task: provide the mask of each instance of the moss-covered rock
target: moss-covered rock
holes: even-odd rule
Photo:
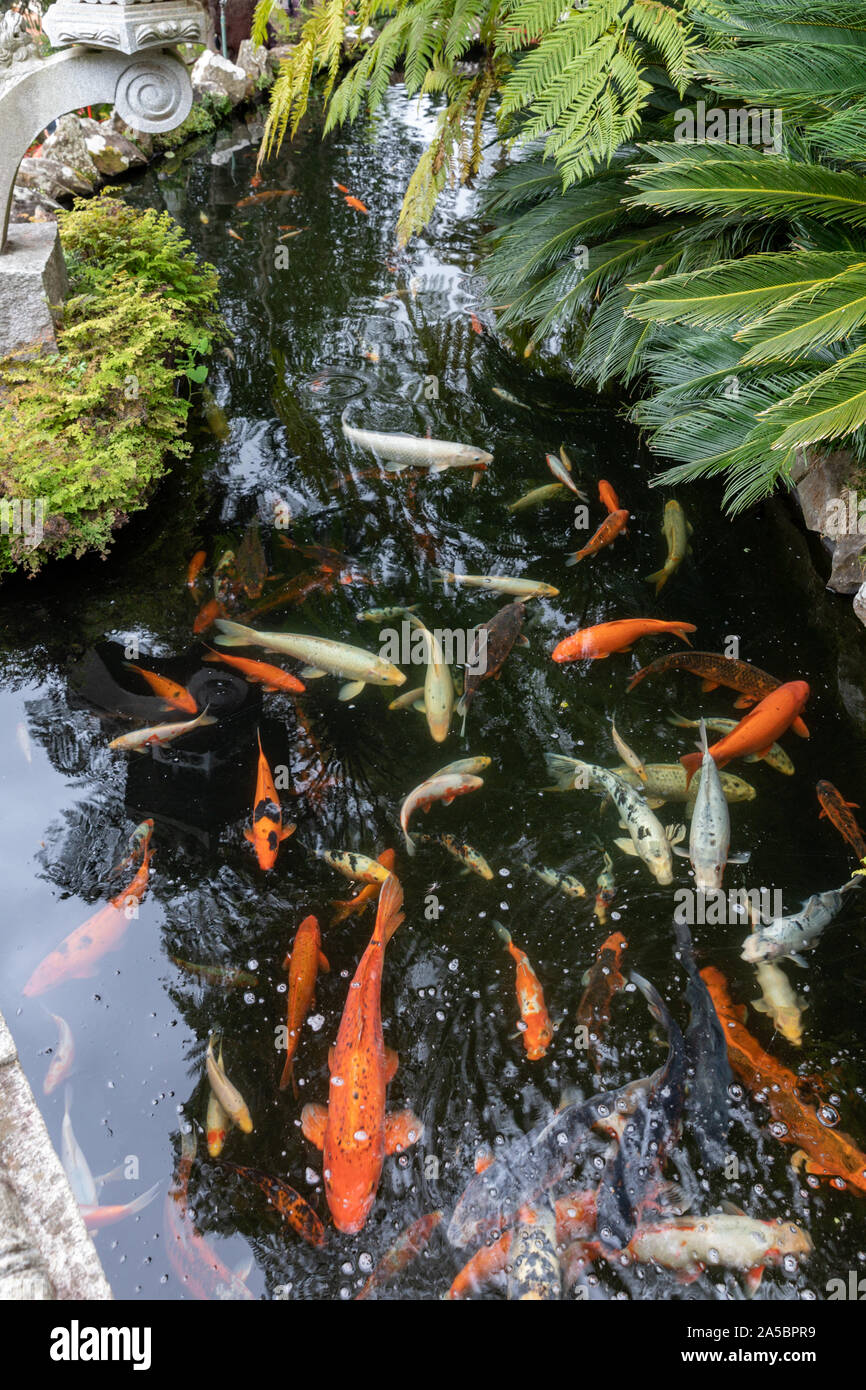
[[[117,528],[144,505],[167,466],[168,455],[183,456],[191,448],[183,438],[189,402],[178,383],[203,380],[207,369],[202,361],[222,327],[217,312],[217,274],[212,266],[198,262],[176,223],[168,214],[130,208],[107,190],[97,198],[79,201],[59,218],[71,289],[57,336],[58,354],[0,359],[0,480],[1,528],[14,534],[0,534],[0,573],[19,567],[36,572],[50,557],[78,556],[91,549],[105,553]],[[33,535],[15,534],[15,501],[42,518],[38,545]]]

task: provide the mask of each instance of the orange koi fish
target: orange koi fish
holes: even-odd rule
[[[349,188],[342,184],[338,182],[334,181],[334,186],[341,192],[345,194],[349,194],[350,192]]]
[[[190,561],[188,566],[186,583],[188,588],[194,588],[196,583],[197,578],[205,563],[206,559],[206,551],[200,550],[195,553]]]
[[[296,934],[291,952],[286,955],[282,966],[288,973],[286,1058],[279,1086],[282,1091],[291,1083],[296,1097],[298,1093],[293,1073],[294,1059],[300,1039],[300,1031],[309,1010],[313,1005],[318,970],[329,971],[330,966],[322,951],[319,924],[315,916],[310,915],[303,920]]]
[[[258,738],[259,755],[257,779],[252,818],[253,826],[244,830],[244,838],[254,846],[260,868],[270,870],[275,865],[280,842],[289,837],[296,828],[294,824],[283,826],[281,808],[269,766],[263,752],[259,733]]]
[[[304,1137],[322,1149],[326,1199],[338,1231],[354,1235],[362,1229],[374,1203],[386,1154],[398,1153],[421,1138],[422,1126],[411,1110],[385,1116],[385,1089],[397,1070],[397,1054],[384,1046],[381,1016],[381,989],[385,947],[403,920],[403,889],[398,879],[391,875],[382,887],[374,931],[352,981],[335,1045],[329,1056],[330,1086],[328,1106],[307,1104],[301,1114]]]
[[[612,544],[621,533],[625,531],[626,525],[629,518],[629,512],[624,509],[619,509],[610,513],[584,547],[573,555],[569,556],[565,561],[566,567],[575,565],[585,558],[595,554],[607,545]]]
[[[473,311],[470,315],[470,320],[471,326],[474,332],[479,335],[483,335],[485,331],[482,323],[476,314]]]
[[[236,202],[235,207],[241,208],[257,204],[263,201],[290,196],[298,196],[298,190],[288,189],[290,190],[268,190],[254,193],[243,198]]]
[[[725,736],[708,749],[718,768],[722,768],[735,758],[755,753],[762,759],[771,751],[773,744],[789,727],[801,737],[809,737],[808,730],[800,716],[810,695],[809,685],[801,680],[784,684],[766,696]],[[681,756],[680,761],[687,774],[687,787],[702,761],[703,752],[697,752]]]
[[[587,1029],[597,1069],[599,1061],[598,1048],[592,1044],[600,1042],[605,1024],[610,1022],[612,997],[625,987],[625,981],[621,973],[622,955],[627,943],[621,932],[615,932],[607,938],[598,951],[594,965],[588,970],[583,978],[585,990],[577,1009],[577,1024]]]
[[[228,616],[224,607],[215,597],[203,605],[196,617],[193,626],[193,634],[199,634],[211,627],[217,618]]]
[[[66,979],[91,977],[96,971],[97,962],[108,952],[118,949],[138,905],[142,900],[148,884],[150,863],[150,850],[146,849],[140,866],[129,886],[63,940],[60,945],[39,963],[22,990],[24,996],[35,997],[54,987]]]
[[[217,652],[210,648],[206,648],[209,654],[202,659],[206,662],[226,664],[241,672],[248,681],[262,685],[269,692],[303,693],[306,689],[305,685],[295,676],[271,664],[249,659],[230,656],[222,652]]]
[[[409,1226],[398,1238],[382,1258],[356,1297],[356,1301],[367,1299],[373,1291],[399,1275],[421,1254],[428,1244],[444,1213],[440,1210],[423,1216]]]
[[[625,619],[607,622],[579,630],[558,644],[552,654],[552,659],[559,663],[582,659],[605,659],[613,652],[630,650],[632,644],[644,636],[651,634],[673,633],[689,646],[686,633],[696,632],[695,625],[680,621],[665,621],[653,619]]]
[[[507,929],[495,921],[493,925],[517,965],[516,984],[517,996],[522,1024],[523,1044],[530,1061],[542,1059],[553,1039],[553,1030],[545,1003],[542,986],[525,952],[516,947]]]
[[[715,967],[706,967],[700,974],[708,989],[725,1035],[732,1070],[751,1092],[766,1103],[774,1120],[780,1124],[778,1136],[782,1142],[800,1145],[791,1162],[796,1167],[803,1166],[808,1174],[842,1179],[858,1192],[866,1196],[866,1156],[848,1135],[828,1126],[810,1105],[801,1100],[798,1090],[805,1082],[763,1050],[759,1043],[744,1027],[742,1021],[746,1013],[745,1005],[734,1006],[724,976]]]
[[[348,194],[343,198],[349,206],[369,216],[369,210],[359,199],[349,194]]]
[[[244,242],[244,238],[231,228],[229,226],[226,230],[228,235],[232,238],[240,242]]]
[[[601,479],[598,486],[599,499],[609,513],[612,514],[620,510],[620,504],[616,492],[607,480]]]
[[[850,813],[852,809],[859,809],[858,804],[845,801],[838,789],[830,781],[820,780],[816,788],[817,797],[821,808],[820,819],[826,816],[847,842],[851,845],[857,858],[861,861],[866,855],[866,841],[856,820]]]
[[[124,662],[125,667],[139,674],[167,706],[195,714],[198,710],[198,705],[195,699],[187,689],[170,679],[145,669],[131,662]]]
[[[333,900],[330,905],[339,909],[332,919],[331,926],[339,925],[353,915],[361,915],[370,903],[378,898],[381,888],[381,882],[366,884],[354,898],[347,900]],[[387,849],[377,857],[377,862],[389,871],[393,873],[396,862],[396,855],[394,849]]]
[[[152,1187],[128,1204],[104,1206],[80,1205],[81,1214],[88,1229],[97,1230],[116,1223],[130,1216],[137,1214],[149,1205],[157,1193],[160,1185],[158,1181]]]
[[[274,1207],[293,1230],[309,1243],[318,1247],[325,1246],[326,1236],[324,1225],[316,1213],[302,1197],[287,1183],[256,1169],[245,1167],[221,1159],[220,1163],[256,1185],[267,1197],[270,1204]]]

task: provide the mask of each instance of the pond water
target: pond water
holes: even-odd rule
[[[673,889],[613,847],[618,818],[590,792],[546,793],[550,750],[615,767],[610,720],[648,763],[670,763],[693,747],[693,733],[668,724],[669,713],[733,715],[734,694],[681,674],[626,687],[637,668],[680,645],[670,636],[644,638],[631,653],[560,667],[549,659],[554,644],[581,625],[636,615],[694,622],[697,649],[716,652],[737,636],[740,656],[784,680],[808,680],[810,741],[784,736],[796,775],[742,762],[730,768],[756,788],[755,800],[732,806],[732,850],[751,850],[750,865],[728,867],[725,884],[780,888],[788,912],[811,893],[842,885],[856,861],[818,811],[814,783],[828,777],[854,802],[866,776],[866,748],[836,696],[839,642],[850,649],[851,609],[821,594],[784,504],[761,507],[731,525],[712,485],[678,492],[693,527],[692,552],[657,599],[644,577],[665,559],[660,517],[670,493],[648,487],[656,467],[615,399],[578,392],[498,339],[477,268],[480,216],[474,191],[448,196],[426,235],[398,254],[392,236],[401,193],[435,115],[392,88],[377,128],[321,140],[311,126],[269,167],[262,188],[297,192],[241,207],[256,165],[249,146],[216,165],[211,141],[124,187],[130,201],[170,208],[202,256],[218,266],[231,353],[216,353],[208,383],[216,402],[193,422],[194,456],[168,476],[147,510],[121,532],[107,561],[66,562],[33,583],[5,583],[0,594],[0,764],[4,857],[0,1000],[58,1149],[65,1091],[41,1092],[58,1034],[48,1010],[67,1019],[77,1045],[70,1095],[72,1127],[94,1174],[125,1164],[130,1177],[106,1183],[100,1201],[117,1205],[160,1183],[147,1209],[95,1235],[106,1273],[118,1299],[181,1299],[195,1295],[166,1255],[165,1198],[179,1164],[181,1128],[205,1123],[207,1034],[223,1035],[227,1069],[249,1104],[255,1132],[230,1134],[223,1157],[290,1182],[328,1224],[325,1248],[306,1245],[248,1181],[208,1159],[201,1133],[188,1191],[198,1230],[256,1298],[349,1298],[409,1222],[438,1208],[449,1214],[470,1176],[480,1144],[503,1145],[552,1113],[563,1092],[618,1085],[652,1071],[665,1056],[659,1031],[632,991],[615,999],[602,1078],[572,1039],[582,977],[609,930],[625,933],[628,963],[654,983],[684,1027],[688,1017],[671,924],[674,888],[690,884],[688,862],[675,860]],[[343,580],[253,621],[378,649],[380,633],[357,615],[371,606],[414,604],[428,626],[464,633],[509,600],[483,591],[435,584],[435,569],[533,576],[561,592],[526,604],[527,649],[516,649],[440,747],[417,711],[388,711],[393,692],[373,687],[342,703],[334,679],[311,681],[300,699],[251,689],[239,714],[193,744],[205,757],[112,753],[107,742],[131,726],[115,715],[118,686],[143,698],[124,706],[149,723],[159,705],[123,665],[124,647],[137,640],[142,664],[187,685],[213,669],[192,626],[217,560],[258,516],[270,571],[284,578],[317,572],[318,561],[280,543],[330,547],[353,561]],[[328,1055],[373,915],[330,927],[331,903],[356,891],[312,852],[347,848],[375,854],[394,846],[407,916],[387,950],[382,1006],[386,1041],[401,1057],[388,1108],[412,1107],[425,1124],[422,1144],[386,1161],[375,1207],[360,1235],[339,1235],[327,1218],[320,1153],[300,1134],[300,1106],[328,1099]],[[735,1097],[728,1169],[703,1169],[687,1127],[666,1168],[702,1214],[726,1200],[759,1218],[789,1217],[810,1231],[815,1252],[799,1271],[769,1270],[757,1297],[825,1297],[826,1282],[863,1263],[862,1196],[796,1175],[763,1106]],[[784,1066],[823,1080],[846,1132],[866,1145],[863,908],[853,900],[801,969],[782,967],[809,1004],[799,1049],[750,1008],[746,1025]],[[155,819],[150,887],[118,950],[102,956],[96,971],[31,1000],[20,993],[39,960],[129,881],[115,872],[133,828],[147,815]],[[493,881],[470,875],[435,845],[406,856],[397,818],[404,795],[442,764],[477,753],[492,758],[481,791],[430,811],[428,830],[462,836],[490,861]],[[468,442],[495,455],[474,489],[468,473],[388,475],[342,436],[341,412],[354,424]],[[296,1062],[301,1099],[277,1088],[283,1061],[274,1039],[286,1013],[284,959],[301,919],[317,914],[329,963]],[[290,769],[282,804],[298,828],[265,874],[244,838],[255,790],[257,726],[271,766]],[[670,1273],[597,1265],[598,1297],[741,1298],[739,1276],[714,1268],[686,1288]],[[557,1033],[543,1061],[527,1060],[517,1026],[515,967],[491,925],[505,922],[537,971]],[[467,1256],[449,1247],[442,1224],[421,1256],[379,1297],[439,1298]],[[575,530],[574,497],[513,514],[506,505],[550,478],[543,457],[563,444],[589,497],[590,532]],[[753,969],[738,956],[745,929],[738,924],[693,927],[699,963],[721,968],[740,1003],[758,996]],[[631,513],[628,536],[574,569],[563,562],[603,519],[596,481],[607,478]],[[258,985],[234,990],[196,982],[173,959],[249,969]],[[613,854],[617,893],[606,927],[592,913],[604,848]],[[525,865],[573,873],[589,888],[576,900],[534,878]],[[186,588],[187,563],[197,550],[208,552],[198,599]],[[274,498],[289,505],[291,528],[275,527]],[[676,803],[659,812],[664,822],[686,819]],[[423,668],[412,667],[404,689],[423,684]],[[339,182],[369,213],[348,205]]]

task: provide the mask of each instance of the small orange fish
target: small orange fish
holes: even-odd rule
[[[226,616],[226,611],[221,603],[217,599],[212,599],[203,605],[196,617],[193,626],[193,634],[199,634],[211,627],[217,618]]]
[[[479,335],[483,335],[485,331],[482,323],[476,314],[473,311],[470,315],[470,320],[471,326],[474,332]]]
[[[250,178],[249,182],[251,187],[256,188],[260,187],[263,180],[263,176],[257,172]]]
[[[255,193],[245,197],[238,201],[234,206],[241,208],[256,204],[263,201],[281,197],[292,196],[298,196],[298,190],[288,189],[290,190],[269,190]]]
[[[324,1246],[326,1239],[325,1227],[316,1213],[302,1197],[285,1181],[273,1177],[259,1170],[222,1161],[220,1165],[230,1169],[256,1185],[267,1197],[269,1202],[298,1235],[316,1247]]]
[[[345,200],[349,206],[369,216],[369,212],[366,206],[357,198],[349,194],[345,195]]]
[[[356,1301],[367,1299],[374,1290],[399,1275],[421,1254],[428,1244],[444,1213],[440,1210],[421,1217],[407,1228],[381,1259],[361,1290],[356,1296]]]
[[[258,740],[259,755],[257,779],[253,812],[253,826],[244,830],[244,838],[254,846],[260,868],[270,870],[275,865],[280,842],[295,832],[295,824],[282,825],[282,812],[271,772],[263,752],[259,733]]]
[[[221,1299],[252,1300],[253,1296],[242,1281],[225,1266],[210,1245],[197,1233],[188,1209],[188,1188],[196,1143],[194,1135],[182,1134],[182,1153],[178,1165],[175,1184],[167,1191],[164,1206],[166,1256],[185,1292],[198,1300]]]
[[[181,710],[194,714],[198,712],[198,705],[195,699],[187,689],[168,678],[147,670],[131,662],[124,662],[125,666],[139,674],[156,694],[160,696],[166,705]]]
[[[284,241],[288,239],[292,239],[303,233],[308,228],[295,228],[286,231],[283,235],[278,238],[279,241]]]
[[[318,970],[329,971],[330,966],[322,951],[319,924],[315,916],[311,915],[303,920],[297,931],[291,952],[286,955],[282,968],[288,972],[286,1059],[279,1085],[282,1091],[291,1083],[296,1097],[298,1093],[293,1073],[294,1059],[300,1039],[300,1031],[309,1010],[314,1004],[316,982]]]
[[[601,1041],[604,1026],[611,1020],[611,1002],[614,995],[626,986],[621,971],[622,955],[627,943],[621,932],[613,932],[599,948],[595,962],[584,977],[585,990],[577,1009],[577,1024],[587,1028],[597,1070],[599,1055],[596,1044]]]
[[[521,1019],[524,1026],[522,1031],[524,1048],[530,1061],[542,1059],[553,1039],[552,1025],[546,1008],[542,986],[525,953],[514,944],[510,934],[501,924],[494,922],[494,927],[517,965],[516,988]]]
[[[645,635],[653,634],[672,633],[689,645],[686,633],[696,631],[695,625],[680,621],[665,621],[654,619],[626,619],[610,621],[579,630],[556,645],[551,658],[559,664],[575,660],[607,659],[613,652],[630,650],[633,643]]]
[[[206,647],[209,654],[202,659],[206,662],[213,663],[217,662],[227,664],[241,672],[248,681],[261,685],[270,692],[304,693],[306,689],[305,685],[295,676],[271,664],[245,658],[233,657]]]
[[[42,960],[29,978],[22,991],[27,997],[36,997],[69,978],[89,978],[95,973],[97,962],[108,952],[119,948],[137,906],[141,902],[148,884],[151,852],[146,848],[140,867],[128,887],[66,937],[59,946]]]
[[[124,1205],[96,1206],[80,1204],[79,1208],[86,1227],[91,1230],[97,1230],[116,1223],[140,1212],[153,1200],[160,1186],[158,1181],[152,1187],[135,1199]]]
[[[849,813],[854,809],[859,809],[858,804],[845,801],[838,789],[829,781],[823,780],[817,784],[816,791],[821,810],[819,819],[826,816],[843,837],[851,846],[858,859],[862,860],[866,855],[866,841],[855,818]]]
[[[349,194],[350,192],[349,188],[342,184],[335,181],[334,186],[341,192],[345,194]]]
[[[602,479],[598,484],[599,499],[607,510],[611,514],[620,510],[620,504],[616,493],[612,486],[607,481]]]
[[[381,882],[367,883],[354,898],[347,900],[333,900],[330,905],[339,909],[332,919],[331,926],[339,925],[353,915],[361,915],[366,909],[369,904],[377,899],[381,888]],[[394,849],[387,849],[377,857],[377,862],[391,872],[395,871],[396,855]]]
[[[625,531],[626,525],[629,518],[629,512],[623,508],[610,513],[584,547],[574,554],[568,557],[565,562],[567,566],[575,565],[585,558],[595,554],[606,546],[613,543],[620,534]]]
[[[199,549],[193,556],[189,563],[186,582],[188,588],[194,588],[196,583],[197,578],[206,561],[206,551]]]
[[[410,1110],[386,1117],[385,1109],[386,1088],[398,1066],[397,1054],[384,1046],[381,1016],[381,989],[385,947],[403,920],[403,889],[396,877],[390,876],[382,887],[373,934],[353,977],[335,1045],[329,1056],[330,1085],[328,1106],[307,1104],[302,1111],[302,1130],[307,1139],[323,1150],[323,1168],[326,1197],[337,1230],[352,1235],[362,1230],[375,1200],[386,1154],[399,1152],[422,1138],[423,1126]]]
[[[240,242],[244,242],[244,238],[241,236],[230,227],[226,229],[228,236]]]

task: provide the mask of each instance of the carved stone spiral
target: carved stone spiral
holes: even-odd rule
[[[180,61],[165,54],[135,60],[120,74],[115,94],[115,105],[120,116],[132,129],[154,133],[170,130],[180,125],[189,113],[192,105],[192,86],[186,69]]]

